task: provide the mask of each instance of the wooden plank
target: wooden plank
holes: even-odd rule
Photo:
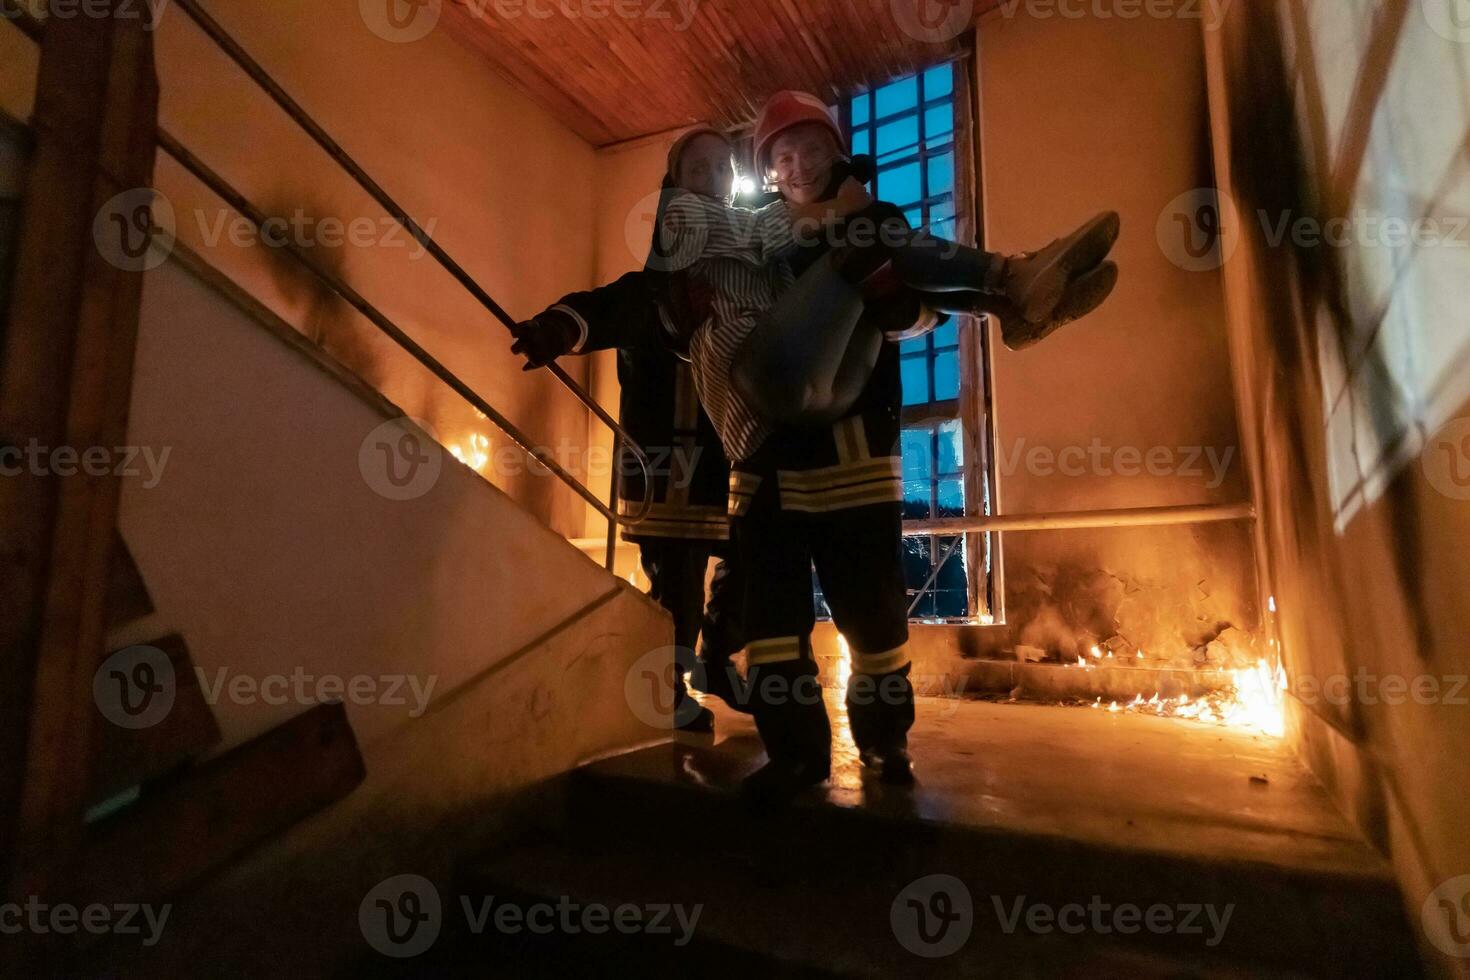
[[[109,632],[149,616],[155,611],[145,581],[120,533],[115,530],[108,577],[106,606],[107,612],[107,625]]]
[[[647,16],[654,8],[682,16],[674,7],[655,8],[651,0],[636,6],[634,17],[619,16],[612,7],[606,16],[499,17],[491,6],[477,19],[464,0],[453,0],[446,20],[520,87],[590,142],[601,147],[676,128],[701,118],[730,129],[748,122],[768,95],[781,88],[805,89],[831,99],[949,59],[965,47],[966,34],[942,44],[908,36],[897,26],[889,0],[707,0],[698,4],[686,31],[676,31],[674,21]],[[995,0],[981,0],[981,10],[994,5]]]
[[[147,644],[166,655],[171,667],[173,704],[161,721],[143,728],[128,727],[114,722],[106,710],[91,765],[87,803],[94,806],[123,791],[163,776],[206,753],[221,741],[221,731],[200,686],[198,676],[183,636],[173,635]]]
[[[279,834],[309,815],[347,796],[365,777],[365,767],[343,705],[336,703],[315,707],[254,740],[150,790],[136,805],[91,827],[69,890],[79,903],[144,902],[171,896],[257,845]]]
[[[0,357],[0,440],[84,450],[121,445],[125,437],[142,274],[108,264],[92,239],[93,219],[117,193],[150,184],[157,97],[150,34],[138,18],[100,16],[52,19],[44,35],[35,106],[36,149],[29,172],[5,349]],[[0,481],[0,666],[7,680],[0,695],[0,853],[9,858],[11,893],[38,894],[79,843],[87,766],[60,764],[59,760],[86,760],[94,716],[90,682],[104,647],[108,571],[120,489],[116,476],[33,474]]]

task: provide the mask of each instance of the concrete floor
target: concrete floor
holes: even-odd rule
[[[1324,790],[1292,754],[1285,740],[1192,721],[1070,707],[921,698],[910,743],[919,785],[910,791],[885,788],[863,773],[840,699],[829,692],[828,705],[834,728],[834,773],[822,800],[816,792],[803,804],[862,808],[938,822],[1126,846],[1201,859],[1257,860],[1280,866],[1369,877],[1388,877],[1387,867],[1334,808]],[[655,756],[639,753],[599,762],[604,771],[704,786],[732,785],[765,759],[752,720],[711,699],[705,702],[717,715],[716,738],[679,734],[675,743],[675,767],[659,766]]]

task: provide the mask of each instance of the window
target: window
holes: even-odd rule
[[[983,355],[981,333],[965,322],[953,320],[926,336],[900,345],[904,400],[903,455],[906,521],[957,516],[988,511],[986,471],[973,448],[985,443],[966,427],[964,405],[981,406],[982,371],[965,372],[965,357],[978,363]],[[956,96],[958,65],[945,64],[854,96],[839,108],[853,154],[873,154],[877,164],[873,195],[902,209],[914,227],[926,227],[936,236],[957,239],[957,202],[963,194],[956,181],[956,153],[965,142],[957,137]],[[915,535],[905,538],[905,566],[915,619],[983,621],[989,612],[988,536]],[[979,417],[983,407],[968,413]]]
[[[1304,133],[1305,159],[1322,162],[1325,172],[1311,175],[1320,186],[1340,179],[1355,150],[1344,134],[1361,131],[1368,142],[1345,211],[1350,225],[1339,231],[1337,255],[1347,287],[1342,317],[1316,310],[1330,483],[1337,530],[1341,534],[1359,511],[1381,497],[1401,468],[1420,458],[1431,481],[1458,499],[1467,489],[1463,469],[1470,456],[1470,423],[1454,418],[1470,397],[1470,318],[1470,239],[1464,218],[1470,208],[1470,160],[1464,152],[1470,126],[1470,46],[1448,41],[1470,39],[1470,31],[1441,3],[1433,15],[1397,21],[1376,16],[1372,6],[1358,4],[1351,14],[1323,9],[1281,19],[1290,51],[1299,55],[1291,66],[1299,98],[1309,106],[1302,118],[1322,122]],[[1390,37],[1395,52],[1381,86],[1362,87],[1363,68]]]

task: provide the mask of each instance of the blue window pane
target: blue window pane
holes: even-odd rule
[[[914,108],[917,104],[918,94],[917,77],[911,76],[907,78],[878,89],[876,95],[876,112],[879,119],[904,110]]]
[[[959,390],[959,369],[957,352],[952,351],[936,355],[934,363],[934,401],[944,401],[957,398]]]
[[[952,192],[954,188],[954,162],[953,153],[951,152],[928,160],[929,194],[936,196],[942,193]]]
[[[943,221],[935,222],[930,226],[930,234],[934,237],[954,241],[956,238],[956,228],[955,223],[952,219]]]
[[[876,152],[882,157],[897,156],[911,152],[916,148],[919,141],[918,122],[917,116],[909,116],[878,128],[876,139]]]
[[[868,122],[868,114],[869,98],[866,93],[852,99],[851,104],[851,121],[854,126]]]
[[[925,98],[931,100],[950,94],[953,90],[955,66],[951,63],[932,68],[924,73]]]
[[[954,112],[952,104],[945,104],[925,111],[925,138],[931,142],[942,142],[953,134],[954,126]]]
[[[958,477],[949,477],[937,481],[939,516],[964,516],[964,488],[962,479]]]
[[[931,430],[927,428],[903,429],[902,436],[903,473],[905,483],[914,482],[928,482],[931,477]],[[927,489],[925,495],[927,500]]]
[[[854,155],[861,154],[866,154],[870,152],[870,130],[863,128],[854,131],[852,137],[852,152]]]
[[[880,173],[878,180],[878,196],[883,200],[895,203],[900,206],[920,200],[922,195],[920,185],[920,170],[917,162]]]
[[[955,475],[963,473],[964,453],[963,428],[958,419],[941,424],[938,431],[938,467],[940,475]]]
[[[935,348],[951,347],[958,344],[958,327],[956,321],[952,320],[936,328],[932,335]]]
[[[930,400],[929,383],[926,359],[922,357],[909,357],[901,361],[902,375],[903,401],[904,406],[927,404]]]
[[[953,218],[955,215],[955,204],[953,198],[930,205],[930,218],[931,222],[938,222]]]
[[[924,224],[922,209],[916,208],[905,211],[905,216],[911,226],[917,228]]]
[[[900,342],[900,350],[901,354],[909,354],[924,353],[927,349],[927,338],[923,337]]]

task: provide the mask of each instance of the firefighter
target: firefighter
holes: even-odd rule
[[[570,294],[517,328],[513,352],[527,357],[527,369],[543,366],[560,356],[617,348],[622,424],[650,457],[653,505],[645,520],[623,533],[639,545],[642,566],[651,584],[651,594],[674,619],[676,656],[674,722],[683,731],[712,732],[714,715],[687,695],[684,674],[691,671],[695,686],[742,711],[749,711],[730,657],[743,646],[739,619],[744,596],[738,562],[732,552],[726,507],[729,465],[711,421],[699,403],[689,365],[671,351],[670,336],[693,332],[688,320],[700,316],[685,294],[686,278],[659,255],[656,244],[645,267],[593,291]],[[676,189],[727,202],[734,184],[733,152],[723,133],[703,124],[682,135],[669,150],[660,218],[669,194]],[[619,461],[621,511],[634,512],[644,498],[643,473],[626,455]],[[711,556],[718,560],[706,603],[706,574]],[[696,659],[691,654],[701,636],[702,646]]]
[[[834,421],[812,424],[782,423],[755,410],[732,366],[751,331],[721,330],[719,310],[758,310],[768,299],[763,283],[727,265],[704,270],[725,294],[714,319],[695,335],[690,347],[702,393],[732,457],[730,506],[737,557],[746,582],[745,624],[749,693],[769,762],[745,780],[744,793],[759,805],[779,804],[830,775],[830,730],[811,646],[814,623],[813,566],[837,627],[853,652],[852,671],[846,696],[851,728],[863,764],[887,784],[910,785],[914,780],[906,739],[914,720],[905,577],[902,564],[902,463],[899,447],[902,397],[897,344],[878,344],[854,395]],[[1007,339],[1022,347],[1100,304],[1117,276],[1103,262],[1117,235],[1117,215],[1104,215],[1038,253],[1005,258],[969,250],[938,265],[913,245],[902,212],[887,203],[830,214],[829,232],[784,253],[786,294],[774,308],[779,319],[795,325],[809,273],[822,261],[863,295],[861,317],[894,338],[915,324],[933,327],[915,292],[901,283],[937,271],[941,290],[961,282],[952,273],[969,265],[967,288],[992,294],[977,308],[1015,305]],[[803,93],[782,92],[768,101],[756,125],[754,145],[757,170],[771,175],[794,211],[851,193],[852,182],[839,128],[819,99]],[[833,329],[832,313],[843,304],[836,291],[812,290],[807,333]],[[857,221],[871,222],[867,240],[883,241],[876,228],[894,229],[901,247],[852,247]]]

